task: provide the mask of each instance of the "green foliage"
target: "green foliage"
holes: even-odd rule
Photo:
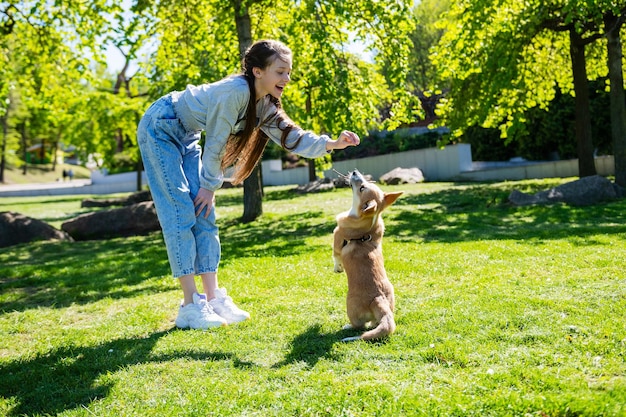
[[[410,129],[400,129],[391,132],[383,131],[377,131],[362,139],[361,144],[357,147],[348,148],[333,155],[333,160],[338,161],[387,154],[397,152],[402,152],[411,150],[422,149],[440,146],[444,143],[447,143],[447,139],[435,131],[424,133],[411,133]]]
[[[500,130],[496,128],[486,128],[479,126],[471,126],[466,128],[459,140],[464,143],[471,144],[472,159],[476,161],[506,161],[518,155],[515,145],[502,139]]]
[[[474,126],[467,128],[458,140],[472,145],[472,155],[474,160],[487,161],[500,161],[507,160],[515,156],[521,156],[528,160],[572,159],[577,157],[577,151],[574,130],[575,111],[574,104],[574,98],[569,94],[564,94],[557,90],[554,98],[545,109],[538,107],[531,108],[523,114],[524,121],[514,135],[504,140],[499,129]],[[611,136],[609,115],[606,110],[609,106],[608,94],[604,89],[604,80],[590,84],[591,115],[594,144],[597,155],[611,155],[613,151]]]
[[[335,215],[352,204],[349,190],[296,196],[286,187],[267,187],[263,218],[254,223],[240,224],[242,189],[221,190],[217,196],[223,250],[220,280],[239,305],[252,313],[250,322],[204,332],[173,329],[180,293],[177,282],[170,277],[161,233],[106,241],[36,243],[0,249],[0,334],[2,342],[0,361],[0,414],[7,415],[119,416],[208,415],[319,416],[323,415],[414,416],[622,416],[626,411],[626,335],[622,319],[626,314],[623,273],[626,236],[624,200],[583,208],[560,205],[516,208],[506,204],[506,197],[514,188],[528,193],[548,189],[565,180],[547,180],[482,184],[422,184],[387,187],[387,191],[405,191],[401,198],[385,212],[386,234],[384,247],[386,270],[396,289],[396,334],[379,343],[340,343],[341,338],[357,333],[340,329],[347,321],[345,310],[346,276],[333,273],[330,247]],[[2,199],[2,210],[18,211],[57,224],[82,212],[79,196]]]
[[[569,52],[568,25],[572,24],[585,36],[590,38],[600,32],[602,27],[598,18],[605,11],[618,7],[615,2],[573,0],[541,2],[537,1],[504,1],[483,0],[456,2],[441,24],[445,34],[431,56],[439,69],[441,87],[449,87],[448,99],[441,105],[440,112],[449,128],[460,129],[469,126],[501,127],[504,137],[514,134],[524,123],[524,111],[537,107],[544,109],[554,97],[555,88],[567,93],[573,89]],[[592,80],[607,75],[605,48],[597,45],[588,48],[588,75]]]
[[[11,65],[1,66],[0,97],[7,97],[9,85],[15,84],[26,116],[21,121],[26,142],[37,136],[77,146],[83,155],[99,154],[109,166],[116,153],[124,152],[132,158],[138,158],[134,136],[136,125],[143,112],[151,101],[171,91],[184,89],[186,85],[210,82],[240,71],[239,47],[234,16],[234,1],[170,1],[153,3],[142,1],[131,2],[129,7],[103,0],[88,3],[56,3],[49,5],[34,0],[8,7],[0,16],[0,22],[7,30],[0,39],[0,46]],[[369,129],[382,126],[381,108],[390,108],[393,117],[386,122],[389,127],[410,121],[420,112],[418,102],[405,86],[411,43],[407,36],[413,29],[411,3],[402,1],[281,1],[275,4],[259,1],[246,2],[245,6],[249,13],[253,39],[279,38],[294,50],[294,79],[284,98],[285,107],[294,120],[305,128],[337,136],[342,129],[355,130],[363,136]],[[119,74],[111,75],[101,70],[106,46],[118,49],[129,61],[138,62],[144,52],[149,57],[132,76],[125,67]],[[347,47],[353,40],[362,41],[372,59],[366,62],[348,51]],[[12,142],[8,151],[16,151],[22,145]]]
[[[413,45],[411,54],[409,56],[409,70],[406,81],[411,86],[411,90],[416,94],[427,91],[433,87],[433,83],[437,76],[437,69],[429,56],[430,51],[439,41],[444,31],[437,25],[443,14],[449,10],[450,6],[450,0],[421,0],[415,7],[413,12],[415,20],[415,26],[413,30],[409,35]]]

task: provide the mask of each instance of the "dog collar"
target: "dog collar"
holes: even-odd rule
[[[351,242],[365,242],[373,240],[371,234],[367,234],[369,235],[365,235],[360,238],[354,239],[344,240],[344,246]]]
[[[362,242],[371,241],[372,239],[372,238],[371,234],[367,234],[369,235],[364,235],[363,237],[356,239],[351,239],[351,241],[355,241]]]

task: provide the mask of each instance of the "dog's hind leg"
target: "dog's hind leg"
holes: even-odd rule
[[[371,306],[378,324],[375,328],[364,333],[361,338],[365,340],[370,340],[382,338],[390,335],[394,332],[396,327],[393,312],[386,297],[380,296],[375,299],[372,303]]]
[[[351,323],[343,326],[343,330],[357,330],[364,329],[368,323],[375,319],[374,315],[364,306],[361,304],[360,300],[348,298],[348,317]],[[360,340],[362,336],[355,336],[353,337],[347,337],[341,340],[345,342]]]

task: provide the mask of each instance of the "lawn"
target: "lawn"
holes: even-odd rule
[[[335,214],[348,208],[352,198],[346,189],[311,195],[297,195],[287,187],[266,187],[262,218],[248,225],[237,222],[243,210],[241,189],[220,190],[217,198],[223,253],[219,279],[240,306],[251,313],[251,321],[210,331],[177,330],[173,324],[181,292],[170,276],[161,234],[93,242],[43,242],[0,249],[0,415],[134,416],[626,416],[626,199],[584,208],[564,205],[513,207],[505,203],[511,190],[536,191],[549,188],[565,180],[540,180],[483,184],[430,183],[382,188],[406,192],[386,213],[385,263],[396,293],[396,333],[383,342],[339,342],[356,332],[340,330],[347,321],[345,310],[346,277],[332,272],[331,239]],[[0,199],[0,211],[17,211],[47,221],[56,226],[81,211],[80,196]]]

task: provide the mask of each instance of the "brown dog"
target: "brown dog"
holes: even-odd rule
[[[394,289],[386,274],[383,261],[382,244],[384,225],[381,214],[384,209],[396,201],[403,192],[385,193],[376,185],[367,181],[359,171],[355,170],[344,179],[349,180],[353,194],[352,209],[336,216],[337,226],[334,231],[333,255],[335,272],[345,271],[348,279],[347,312],[350,322],[345,328],[364,329],[369,323],[377,326],[357,337],[344,338],[343,341],[380,339],[391,334],[395,331],[394,310]]]

